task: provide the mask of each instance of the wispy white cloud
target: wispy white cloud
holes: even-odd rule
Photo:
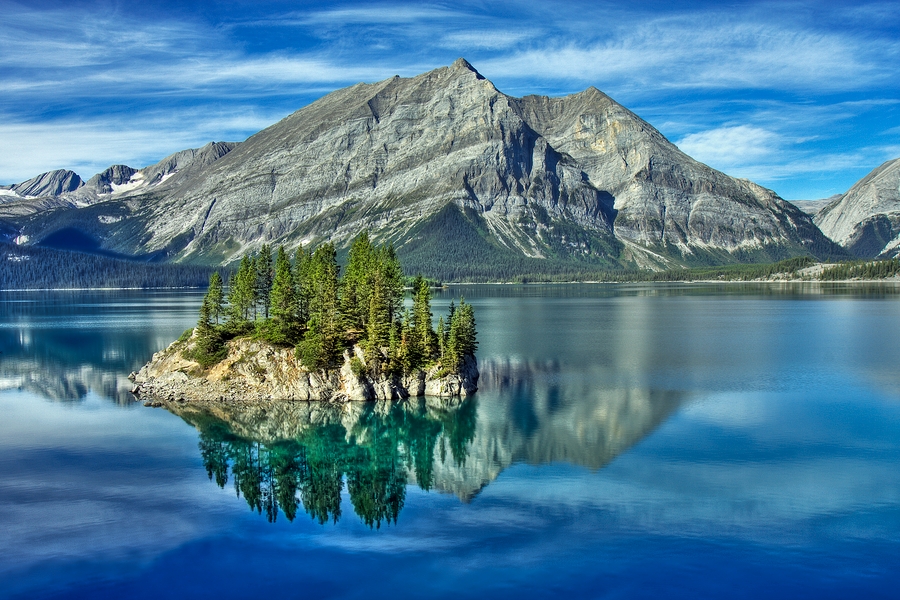
[[[314,12],[300,18],[303,22],[314,24],[348,25],[353,24],[395,24],[429,20],[443,20],[449,18],[460,18],[464,13],[441,7],[425,5],[415,6],[410,6],[406,4],[380,4],[370,6],[341,8]]]
[[[763,184],[777,187],[777,183],[785,179],[802,175],[875,168],[891,151],[883,146],[869,146],[842,152],[830,152],[812,147],[805,147],[803,138],[790,139],[774,131],[751,125],[732,125],[688,134],[676,142],[679,148],[694,158],[733,176],[747,178]]]
[[[498,50],[511,48],[525,40],[540,35],[537,31],[483,30],[477,31],[461,31],[449,33],[441,38],[440,45],[444,47],[465,51],[473,49],[479,49]]]
[[[900,43],[879,44],[876,51],[865,41],[836,31],[826,32],[726,18],[714,15],[693,15],[689,17],[665,18],[613,31],[604,41],[590,43],[578,42],[533,48],[487,61],[484,70],[506,78],[518,76],[573,79],[608,84],[624,90],[651,85],[654,90],[670,88],[727,89],[853,90],[866,88],[893,76],[887,58],[900,56]]]
[[[715,163],[727,167],[745,165],[771,156],[779,150],[783,143],[779,135],[762,128],[746,125],[722,127],[710,130],[689,134],[677,142],[680,149],[700,161]]]
[[[138,168],[155,163],[171,153],[190,147],[198,147],[211,141],[239,141],[275,122],[285,115],[260,111],[210,111],[198,109],[184,109],[174,113],[154,113],[101,119],[52,121],[34,123],[0,120],[0,143],[7,151],[0,153],[0,172],[3,184],[15,183],[49,170],[61,168],[73,170],[85,179],[113,164],[123,163]]]

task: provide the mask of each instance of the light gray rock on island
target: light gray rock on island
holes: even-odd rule
[[[263,341],[239,338],[227,342],[227,357],[206,370],[195,360],[185,358],[197,338],[192,336],[186,340],[179,340],[157,353],[139,372],[131,375],[135,385],[131,392],[151,406],[165,406],[171,403],[211,405],[224,403],[246,405],[274,400],[295,401],[319,401],[337,403],[354,401],[399,400],[415,396],[452,397],[471,394],[476,391],[479,375],[476,358],[471,355],[466,356],[457,372],[447,372],[439,366],[398,376],[385,374],[374,375],[368,371],[363,351],[357,346],[344,352],[343,361],[339,368],[312,371],[303,366],[296,357],[292,348],[280,348]],[[363,368],[354,368],[354,357]]]

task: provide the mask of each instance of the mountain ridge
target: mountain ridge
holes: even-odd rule
[[[452,64],[411,78],[393,77],[377,83],[362,83],[330,93],[205,162],[152,187],[140,186],[107,196],[77,191],[68,195],[77,204],[15,217],[14,224],[27,239],[38,241],[67,226],[95,238],[103,248],[132,255],[154,253],[168,260],[214,264],[227,263],[265,243],[294,247],[328,240],[345,247],[360,230],[368,230],[375,240],[394,242],[400,253],[422,257],[411,266],[438,277],[448,264],[432,255],[461,243],[446,234],[452,229],[470,241],[469,261],[494,263],[506,273],[564,269],[573,266],[595,269],[631,267],[661,269],[685,265],[772,260],[804,254],[841,255],[843,251],[822,235],[809,216],[761,186],[727,176],[687,156],[648,123],[595,88],[560,98],[536,96],[512,97],[504,94],[462,58]],[[112,177],[101,177],[91,185],[113,187]]]

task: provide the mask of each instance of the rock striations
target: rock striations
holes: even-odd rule
[[[900,158],[884,163],[855,184],[849,191],[831,201],[815,215],[815,222],[825,234],[859,258],[893,257],[900,253]]]
[[[508,273],[559,269],[561,265],[664,268],[669,266],[766,260],[810,253],[822,256],[842,252],[814,226],[810,217],[772,192],[749,181],[732,178],[690,158],[646,122],[595,88],[562,98],[507,96],[463,60],[412,78],[395,77],[373,84],[360,84],[330,93],[238,145],[213,144],[193,153],[188,168],[154,166],[129,174],[127,168],[114,167],[72,194],[74,205],[13,219],[21,234],[37,243],[65,225],[98,240],[103,249],[131,255],[155,254],[182,261],[227,263],[265,243],[294,246],[330,240],[343,247],[361,230],[371,231],[377,241],[393,241],[405,263],[428,274],[446,277],[478,275],[481,264]],[[448,272],[435,257],[451,241],[464,250],[451,263],[469,270]]]
[[[342,365],[336,369],[311,371],[301,365],[292,348],[278,348],[265,342],[239,338],[227,342],[227,357],[209,369],[204,369],[197,362],[185,357],[196,342],[196,336],[174,342],[168,348],[153,355],[151,361],[132,377],[135,385],[131,392],[153,406],[188,403],[203,406],[222,404],[248,406],[271,400],[294,401],[322,401],[337,402],[405,399],[414,396],[450,397],[470,394],[476,392],[479,375],[475,357],[467,356],[458,372],[446,373],[435,367],[427,371],[417,370],[405,376],[374,376],[366,372],[359,373],[353,369],[354,358],[365,368],[365,358],[361,349],[354,347],[352,351],[345,351]]]

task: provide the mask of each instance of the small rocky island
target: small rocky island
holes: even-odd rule
[[[150,406],[191,403],[200,405],[237,404],[300,400],[336,402],[403,399],[412,396],[450,397],[471,394],[477,389],[478,371],[474,354],[477,346],[473,307],[461,299],[458,306],[451,303],[448,318],[440,317],[436,329],[432,321],[430,283],[419,275],[412,281],[413,309],[404,308],[405,278],[392,245],[374,246],[364,232],[352,244],[343,276],[339,276],[335,247],[328,242],[311,251],[299,248],[292,262],[282,246],[273,258],[271,249],[265,245],[257,255],[244,255],[238,270],[230,277],[227,294],[220,275],[214,272],[196,324],[131,377],[135,384],[132,392]]]

